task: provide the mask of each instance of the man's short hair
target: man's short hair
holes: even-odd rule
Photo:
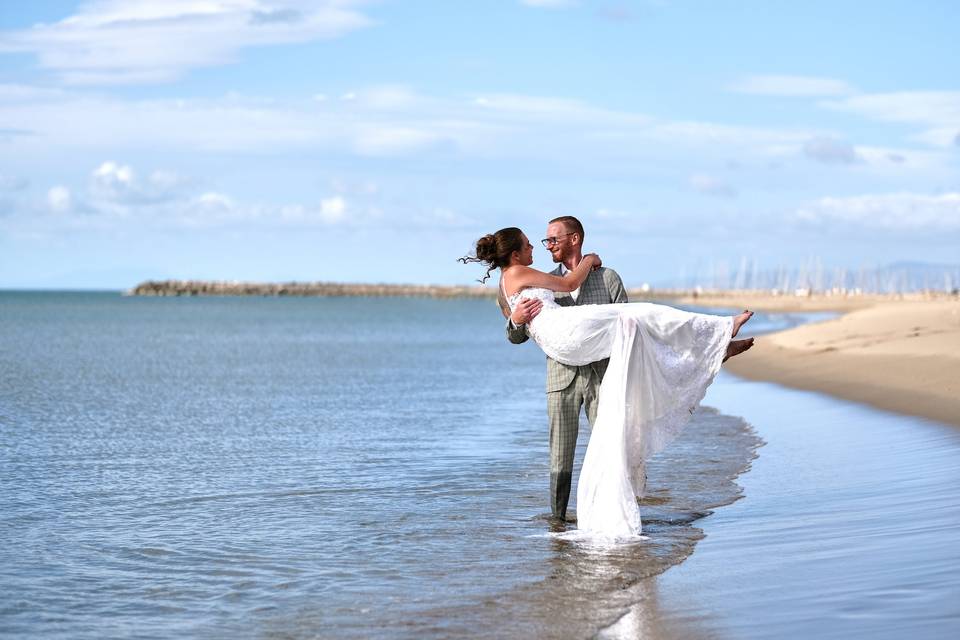
[[[561,223],[565,225],[570,232],[579,234],[582,242],[585,236],[582,224],[576,217],[567,215],[569,216],[560,216],[549,221],[549,224],[556,223]]]

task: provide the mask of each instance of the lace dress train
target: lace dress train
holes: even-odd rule
[[[731,338],[733,318],[693,313],[662,305],[639,303],[561,307],[555,303],[552,291],[532,287],[507,298],[512,310],[521,297],[540,298],[544,304],[540,313],[528,326],[529,333],[549,357],[568,365],[584,365],[607,357],[611,358],[600,388],[597,415],[581,470],[577,491],[578,528],[596,536],[619,539],[639,536],[642,526],[637,497],[643,492],[643,462],[667,446],[689,420],[719,370]]]

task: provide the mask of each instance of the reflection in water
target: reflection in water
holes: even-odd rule
[[[552,534],[575,527],[575,522],[559,526],[544,516],[541,520],[546,531],[532,540],[543,540],[549,552],[545,562],[549,572],[543,578],[486,599],[481,606],[457,609],[439,608],[428,613],[429,618],[437,620],[454,618],[464,622],[457,632],[474,637],[559,638],[591,637],[603,629],[603,637],[698,637],[710,634],[674,621],[669,632],[660,626],[655,581],[647,580],[689,557],[704,532],[694,524],[713,509],[737,500],[742,493],[734,478],[748,468],[761,442],[745,422],[703,407],[678,440],[648,465],[648,494],[642,502],[645,540],[610,546],[599,546],[586,542],[559,538]]]
[[[617,621],[641,593],[643,579],[685,559],[702,536],[696,519],[740,495],[732,479],[749,464],[758,440],[741,420],[706,410],[697,415],[683,436],[650,466],[649,496],[643,508],[648,541],[602,551],[550,538],[547,516],[548,451],[543,392],[543,356],[535,348],[515,347],[501,337],[490,302],[475,300],[349,299],[143,299],[110,294],[0,293],[0,520],[0,594],[0,629],[15,637],[360,637],[583,637]]]

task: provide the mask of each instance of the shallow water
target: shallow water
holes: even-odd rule
[[[405,299],[126,298],[112,293],[4,293],[0,294],[0,531],[6,543],[0,549],[0,632],[12,635],[75,638],[136,635],[140,637],[304,637],[545,636],[589,635],[618,617],[630,603],[627,588],[689,556],[701,536],[696,519],[740,495],[731,478],[748,465],[759,441],[742,419],[702,410],[680,441],[650,467],[645,543],[603,552],[550,538],[543,355],[531,344],[515,347],[504,339],[498,310],[488,301]],[[579,461],[589,432],[584,425]]]
[[[960,517],[960,429],[918,418],[894,414],[816,394],[720,376],[706,400],[749,419],[766,443],[749,472],[737,478],[747,497],[699,521],[705,536],[690,559],[634,590],[637,606],[627,615],[600,635],[604,638],[656,637],[661,638],[848,638],[853,637],[930,639],[960,637],[960,548],[956,543]]]

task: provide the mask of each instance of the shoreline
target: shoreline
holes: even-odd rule
[[[960,299],[944,296],[930,299],[909,298],[898,301],[880,301],[833,310],[845,312],[840,317],[758,337],[754,348],[724,365],[727,370],[746,379],[771,382],[798,389],[813,391],[895,412],[960,426]],[[730,301],[749,306],[754,300],[732,297]],[[806,307],[795,311],[818,311],[827,309]]]

